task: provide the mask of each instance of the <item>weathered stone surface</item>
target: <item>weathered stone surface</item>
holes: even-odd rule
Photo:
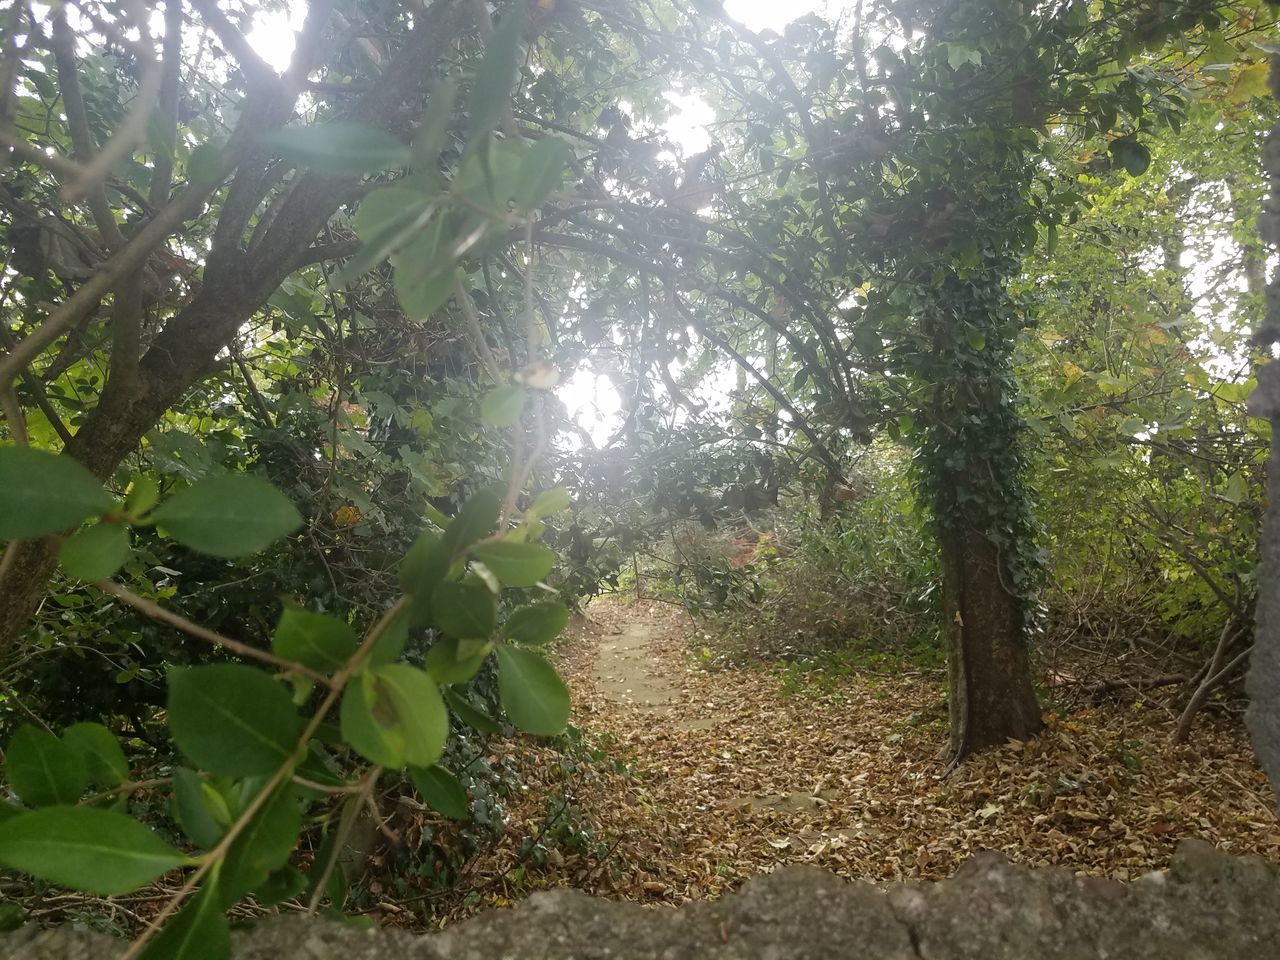
[[[395,931],[367,931],[295,916],[277,917],[235,934],[235,960],[727,960],[970,960],[1267,960],[1280,957],[1280,869],[1261,860],[1233,858],[1197,841],[1183,843],[1170,870],[1127,884],[1074,875],[1064,870],[1029,870],[991,853],[974,858],[952,879],[937,883],[891,884],[848,883],[813,867],[793,867],[749,881],[741,890],[717,902],[689,904],[676,911],[605,902],[571,891],[540,893],[514,909],[494,911],[429,937],[414,937]],[[0,939],[0,960],[114,960],[123,949],[117,942],[79,932],[24,930]]]

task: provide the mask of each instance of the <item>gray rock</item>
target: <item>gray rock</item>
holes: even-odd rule
[[[602,901],[574,891],[540,892],[515,908],[488,912],[433,936],[416,937],[394,930],[362,930],[293,915],[273,918],[234,935],[235,960],[719,960],[1116,960],[1269,960],[1280,957],[1280,869],[1256,858],[1235,858],[1199,841],[1182,843],[1170,869],[1128,884],[1075,875],[1065,870],[1020,868],[996,854],[977,855],[949,880],[936,883],[885,884],[849,883],[814,867],[793,867],[753,879],[720,901],[695,903],[673,910]],[[67,930],[22,930],[0,939],[0,960],[115,960],[123,945],[102,936]]]

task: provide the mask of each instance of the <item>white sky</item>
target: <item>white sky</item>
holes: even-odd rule
[[[280,73],[287,68],[294,45],[294,32],[301,27],[307,7],[306,3],[292,2],[283,9],[259,12],[255,17],[252,28],[246,36],[250,46]],[[827,6],[824,0],[725,0],[724,6],[732,17],[755,31],[771,29],[779,31],[790,21]]]

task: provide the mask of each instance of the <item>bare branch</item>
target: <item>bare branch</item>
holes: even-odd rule
[[[159,208],[168,200],[174,168],[172,151],[175,143],[178,120],[179,88],[181,78],[183,13],[181,0],[165,0],[165,31],[162,55],[162,74],[157,115],[163,119],[169,151],[157,151],[148,193],[149,204],[153,208]]]
[[[80,176],[81,169],[78,164],[60,155],[47,153],[10,129],[0,126],[0,143],[10,149],[14,155],[25,161],[44,167],[64,180]]]

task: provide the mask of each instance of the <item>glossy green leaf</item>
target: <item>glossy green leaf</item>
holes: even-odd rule
[[[71,807],[59,806],[27,813],[0,823],[0,863],[61,886],[102,896],[114,896],[132,892],[167,872],[185,864],[186,858],[146,827],[124,814],[92,807]]]
[[[568,692],[563,682],[549,662],[534,652],[500,643],[496,648],[499,679],[499,694],[502,705],[511,721],[522,730],[539,736],[553,736],[562,733],[568,721],[570,705]]]
[[[345,122],[332,122],[301,127],[289,128],[261,137],[258,143],[285,159],[323,174],[345,177],[392,169],[407,165],[410,156],[408,148],[389,133],[362,124]]]
[[[542,580],[553,568],[555,561],[555,553],[543,545],[503,540],[480,544],[473,551],[474,558],[480,561],[506,585],[516,587],[533,586]]]
[[[459,556],[471,545],[492,533],[501,513],[502,497],[493,489],[485,488],[472,495],[446,529],[442,541],[453,558]]]
[[[388,664],[359,672],[344,693],[340,714],[343,736],[349,744],[370,761],[391,769],[398,769],[408,764],[425,766],[435,762],[443,752],[448,730],[447,716],[436,682],[423,670],[403,664]]]
[[[302,525],[302,517],[284,494],[264,480],[244,474],[230,474],[201,481],[175,494],[153,512],[152,519],[181,544],[197,551],[220,557],[237,557],[261,551],[278,539],[295,531]]]
[[[89,785],[91,779],[89,767],[76,749],[46,730],[25,723],[12,735],[5,754],[5,780],[27,806],[44,806],[74,803],[79,800]]]
[[[468,651],[464,654],[461,648],[462,641],[448,636],[434,643],[426,655],[425,669],[437,683],[445,686],[465,682],[473,678],[480,670],[491,648],[487,643],[482,645],[477,652]]]
[[[230,928],[228,920],[221,913],[221,902],[218,884],[207,882],[166,925],[141,953],[139,960],[226,960],[230,955]]]
[[[401,563],[399,574],[401,589],[412,598],[412,622],[419,627],[430,622],[430,605],[432,592],[448,573],[452,562],[449,548],[443,544],[441,538],[431,531],[422,531]]]
[[[446,582],[438,585],[432,596],[432,618],[437,627],[447,634],[460,639],[486,638],[491,635],[496,624],[497,608],[496,599],[487,587],[477,582]]]
[[[502,630],[503,637],[518,643],[530,645],[540,645],[550,642],[563,631],[568,622],[570,614],[566,606],[559,601],[547,600],[517,608],[508,618]]]
[[[174,767],[171,774],[173,787],[172,815],[185,835],[197,846],[206,849],[214,848],[223,835],[231,818],[224,798],[196,772],[184,767]]]
[[[486,713],[460,694],[452,690],[445,688],[444,697],[451,711],[465,724],[480,732],[490,734],[499,734],[502,730],[501,725]]]
[[[285,784],[265,803],[249,824],[231,845],[221,871],[219,884],[224,903],[231,904],[267,880],[271,872],[285,865],[296,845],[302,826],[302,816],[296,789],[290,784]]]
[[[59,563],[64,573],[72,578],[90,582],[111,577],[124,565],[130,555],[130,536],[128,527],[117,523],[100,522],[79,531],[62,543],[59,553]]]
[[[103,514],[113,508],[114,500],[87,469],[70,458],[29,447],[11,445],[0,447],[0,540],[33,537],[56,533],[79,524],[87,518]]]
[[[350,624],[331,615],[316,613],[294,606],[286,606],[273,634],[272,651],[278,656],[304,665],[316,671],[335,672],[343,667],[358,648],[358,639]]]
[[[367,656],[366,665],[373,666],[394,662],[400,659],[406,646],[413,617],[412,608],[405,608],[395,615],[386,625]]]
[[[89,774],[91,784],[105,788],[117,786],[128,781],[130,772],[128,762],[117,738],[102,724],[82,721],[63,730],[62,739],[80,758]]]
[[[168,722],[175,744],[197,767],[212,773],[229,776],[248,776],[271,773],[294,756],[304,724],[284,687],[261,670],[238,664],[219,664],[170,670],[169,678]]]
[[[524,408],[526,393],[525,388],[517,384],[507,384],[496,388],[485,394],[481,401],[481,416],[490,424],[500,427],[510,427],[518,423]]]
[[[470,816],[469,802],[466,790],[450,772],[435,764],[427,768],[409,767],[409,775],[423,801],[434,810],[451,819],[460,820],[468,820]]]

